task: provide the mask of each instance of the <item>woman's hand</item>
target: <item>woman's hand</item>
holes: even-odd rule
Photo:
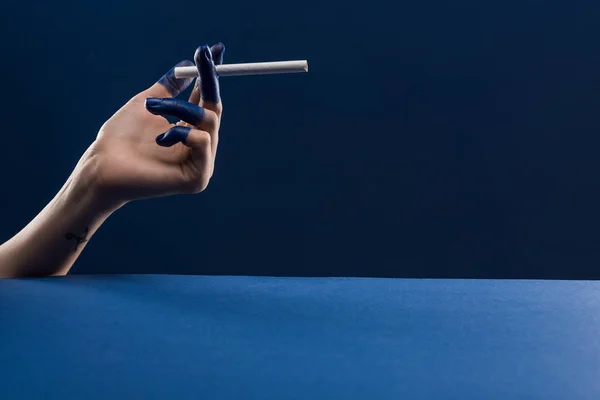
[[[205,189],[213,172],[222,108],[215,65],[222,62],[224,46],[220,43],[211,47],[203,46],[196,51],[195,60],[200,76],[188,102],[174,98],[192,83],[192,79],[176,80],[172,69],[150,88],[135,96],[103,125],[95,142],[91,145],[61,189],[42,211],[14,237],[0,246],[0,277],[15,277],[61,275],[67,274],[72,265],[98,228],[119,207],[131,200],[180,193],[196,193]],[[173,116],[181,121],[176,124],[171,124],[162,116]],[[177,65],[195,65],[189,61]]]
[[[222,109],[216,65],[222,63],[224,45],[220,43],[210,47],[201,45],[195,53],[195,64],[199,71],[199,77],[188,101],[174,98],[190,85],[193,79],[175,79],[173,68],[151,87],[135,96],[109,119],[101,128],[96,140],[81,159],[79,166],[92,175],[91,180],[96,183],[97,194],[117,207],[131,200],[183,193],[197,193],[205,190],[213,173]],[[172,124],[167,121],[166,116],[176,117],[180,122]],[[195,65],[189,61],[183,61],[176,66]]]

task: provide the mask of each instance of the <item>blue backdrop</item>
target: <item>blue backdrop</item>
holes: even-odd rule
[[[73,269],[74,273],[149,273],[470,277],[594,278],[600,276],[599,205],[600,58],[596,41],[600,34],[600,3],[596,1],[526,1],[430,0],[346,2],[217,1],[114,1],[90,2],[33,0],[25,2],[3,2],[0,6],[1,75],[3,79],[0,115],[2,142],[1,158],[0,240],[8,239],[34,217],[56,193],[105,120],[133,95],[151,84],[176,62],[191,58],[197,45],[222,41],[227,45],[225,63],[309,59],[310,73],[299,75],[222,78],[222,92],[225,108],[216,173],[207,191],[197,196],[179,196],[132,203],[116,213],[98,231]],[[163,207],[176,204],[176,209],[166,214]]]

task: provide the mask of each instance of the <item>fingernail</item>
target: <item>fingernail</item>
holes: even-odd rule
[[[216,65],[218,64],[222,64],[225,50],[225,45],[221,42],[219,42],[215,45],[220,48],[220,49],[215,56],[215,54],[213,54],[213,58]]]
[[[212,62],[213,60],[212,53],[209,46],[208,45],[204,45],[207,47],[204,47],[204,54],[208,61]]]
[[[162,99],[158,98],[147,98],[145,101],[145,107],[148,108],[152,108],[161,105],[162,101]]]
[[[184,145],[191,128],[180,126],[175,126],[164,133],[156,137],[156,143],[161,146],[166,147],[172,146],[177,143],[182,142]]]
[[[204,50],[204,46],[201,46],[197,48],[195,53],[194,55],[194,59],[196,62],[197,63],[200,57],[200,55],[202,55]]]

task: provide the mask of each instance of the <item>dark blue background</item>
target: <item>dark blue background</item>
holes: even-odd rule
[[[3,79],[1,106],[2,172],[0,241],[22,229],[56,193],[105,120],[134,94],[150,85],[176,62],[191,57],[197,45],[222,41],[227,45],[226,63],[309,59],[310,73],[299,75],[222,78],[225,111],[216,174],[207,191],[197,196],[179,196],[132,203],[116,213],[99,230],[75,266],[74,273],[152,273],[472,277],[596,278],[600,276],[599,211],[600,53],[598,49],[600,5],[597,1],[526,1],[432,0],[348,2],[215,1],[116,1],[88,2],[35,0],[0,4],[1,75]]]

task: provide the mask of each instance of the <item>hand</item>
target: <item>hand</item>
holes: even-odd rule
[[[174,98],[190,85],[193,79],[175,79],[173,68],[150,88],[136,95],[110,118],[101,128],[96,140],[84,155],[78,166],[92,176],[87,178],[95,182],[99,195],[119,206],[131,200],[183,193],[198,193],[206,188],[213,173],[222,111],[218,78],[214,66],[222,63],[224,45],[220,43],[210,47],[202,46],[197,49],[194,59],[199,71],[199,77],[188,101]],[[171,116],[181,120],[176,124],[170,124],[165,116]],[[195,65],[190,61],[183,61],[176,66]]]
[[[190,85],[193,79],[175,79],[173,68],[153,86],[135,96],[102,126],[96,140],[88,149],[61,189],[45,208],[20,232],[0,247],[0,277],[14,277],[63,275],[67,273],[91,237],[112,212],[130,200],[180,193],[196,193],[205,189],[213,172],[222,108],[215,65],[221,63],[225,46],[218,44],[211,47],[202,46],[195,52],[195,64],[199,70],[199,77],[188,102],[174,98]],[[181,120],[176,124],[170,124],[163,116],[173,116]],[[190,60],[177,65],[194,65]]]

